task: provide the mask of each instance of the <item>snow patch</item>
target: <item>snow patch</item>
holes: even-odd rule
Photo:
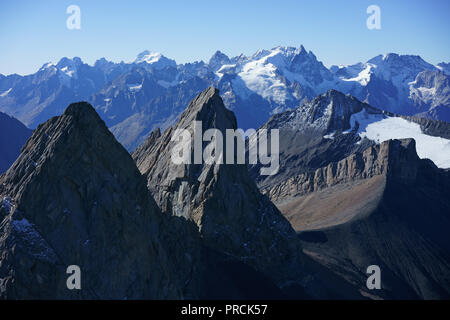
[[[0,94],[0,97],[4,97],[9,94],[12,90],[12,88],[9,88],[9,89]]]
[[[142,84],[127,84],[128,88],[131,92],[137,92],[141,90],[142,86]]]
[[[359,124],[358,133],[361,138],[366,138],[379,143],[392,139],[398,139],[413,138],[416,142],[416,150],[419,157],[423,159],[426,158],[432,160],[439,168],[450,168],[450,140],[439,137],[431,136],[423,133],[419,124],[411,122],[399,117],[389,117],[382,114],[370,114],[365,110],[353,115],[352,114],[350,122],[353,129],[358,121]]]
[[[360,72],[356,77],[347,79],[343,78],[342,79],[343,81],[352,82],[357,82],[363,86],[366,86],[369,82],[372,74],[372,70],[374,66],[370,64],[367,64],[367,67]]]
[[[153,64],[153,63],[157,62],[163,57],[161,53],[154,53],[147,51],[145,51],[139,55],[135,62],[138,63],[145,62],[149,64]]]
[[[410,95],[409,97],[411,98],[415,96],[419,97],[420,99],[426,103],[432,102],[434,98],[436,95],[436,88],[434,87],[431,88],[423,87],[414,88],[413,85],[416,82],[412,82],[410,87]]]
[[[7,214],[9,214],[14,206],[10,197],[6,196],[5,196],[0,203],[0,209],[4,211]]]
[[[62,68],[61,67],[61,71],[67,75],[67,76],[72,78],[75,74],[75,70],[71,69],[70,70],[67,66]]]
[[[252,61],[244,65],[241,72],[238,74],[245,84],[248,89],[255,92],[266,99],[270,98],[278,103],[284,103],[287,98],[287,89],[285,84],[281,80],[276,77],[277,68],[271,63],[267,63],[267,56],[259,60]]]

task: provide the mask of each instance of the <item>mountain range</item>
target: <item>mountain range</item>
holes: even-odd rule
[[[0,178],[1,249],[0,272],[0,297],[10,299],[117,299],[280,298],[301,298],[358,297],[357,291],[304,254],[294,230],[268,198],[259,193],[255,183],[249,179],[245,165],[221,166],[217,165],[171,166],[166,154],[170,146],[166,140],[172,129],[161,135],[152,135],[133,157],[120,145],[89,103],[72,103],[62,114],[39,125],[25,145],[18,159]],[[193,117],[221,130],[236,127],[236,120],[232,112],[226,109],[216,89],[210,88],[193,100],[176,126],[185,127]],[[83,275],[83,288],[71,292],[66,285],[66,267],[77,263]],[[154,172],[161,172],[165,180],[149,179]],[[226,195],[238,201],[233,204],[226,200]],[[148,146],[154,140],[159,140],[154,149]],[[231,193],[237,184],[241,187]],[[155,192],[156,183],[161,191]]]
[[[448,299],[450,295],[450,244],[447,233],[450,226],[450,114],[449,63],[430,64],[418,56],[389,53],[352,65],[327,67],[304,47],[280,47],[231,58],[218,50],[209,61],[179,64],[164,55],[146,50],[130,62],[114,63],[103,58],[90,65],[77,58],[62,58],[57,64],[45,63],[34,75],[0,75],[0,298],[13,299]],[[270,149],[274,130],[279,138],[278,171],[265,176],[262,163],[241,164],[234,151],[232,163],[174,163],[171,158],[177,142],[173,136],[182,130],[193,135],[200,120],[202,133],[213,128],[225,136],[228,129],[256,129],[244,135],[246,158],[257,146],[250,143],[266,132]],[[66,267],[76,264],[82,269],[83,290],[68,290]],[[368,265],[381,268],[381,289],[371,290],[366,285]],[[202,155],[210,151],[216,139],[200,143]],[[191,143],[184,151],[193,159],[196,146]],[[226,158],[229,151],[225,148],[221,157]]]
[[[216,129],[222,132],[237,128],[238,121],[234,113],[226,107],[218,89],[209,87],[191,100],[175,124],[162,131],[156,128],[131,155],[117,140],[94,108],[86,102],[71,103],[60,116],[53,117],[37,127],[22,149],[18,158],[0,179],[0,297],[10,299],[370,299],[447,299],[450,295],[450,249],[447,235],[450,207],[447,195],[450,185],[449,170],[437,167],[446,165],[450,130],[448,122],[398,115],[375,108],[349,95],[331,89],[294,109],[274,115],[260,129],[280,129],[280,171],[272,176],[261,176],[258,165],[234,164],[174,164],[171,160],[173,134],[178,128],[193,132],[193,121],[202,121],[203,130]],[[73,264],[79,265],[84,279],[82,290],[68,290],[66,268]],[[381,268],[382,287],[378,290],[368,290],[366,268],[375,264]],[[393,128],[416,133],[415,139],[401,139]],[[202,152],[208,149],[211,142],[202,142]],[[191,145],[188,150],[191,156],[194,150]]]
[[[0,111],[15,117],[33,129],[53,116],[62,114],[65,106],[74,101],[86,100],[90,102],[116,137],[131,152],[144,141],[153,129],[160,128],[165,129],[173,125],[188,103],[200,92],[212,85],[220,89],[225,106],[236,114],[239,128],[257,128],[266,122],[269,117],[277,113],[293,109],[331,89],[347,93],[379,109],[406,116],[416,116],[450,122],[449,99],[449,64],[444,62],[434,66],[418,56],[393,54],[379,55],[365,62],[347,66],[337,66],[325,67],[312,52],[301,46],[297,48],[280,46],[269,50],[260,50],[250,56],[239,55],[231,58],[218,51],[206,62],[179,64],[159,53],[144,51],[132,62],[113,63],[103,58],[96,61],[92,66],[82,62],[80,58],[63,58],[56,64],[46,63],[34,74],[22,76],[16,74],[5,76],[0,74]]]

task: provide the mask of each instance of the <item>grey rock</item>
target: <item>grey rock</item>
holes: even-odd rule
[[[176,165],[171,160],[171,152],[175,142],[170,141],[176,129],[185,129],[194,134],[193,122],[201,119],[204,130],[215,127],[225,135],[225,129],[236,129],[236,120],[232,112],[226,109],[217,89],[211,87],[200,94],[191,102],[174,127],[167,129],[160,137],[158,132],[152,133],[147,141],[132,154],[142,174],[146,176],[149,189],[163,212],[169,215],[179,216],[194,222],[197,226],[206,247],[213,249],[248,265],[273,280],[280,288],[305,291],[311,296],[322,297],[330,296],[330,286],[317,278],[319,271],[314,269],[315,264],[305,256],[294,231],[286,220],[269,200],[259,192],[254,182],[249,178],[246,165],[236,164],[186,164]],[[355,296],[351,289],[345,288],[347,294]],[[207,147],[207,143],[203,141],[202,150]],[[193,154],[193,144],[189,153]],[[334,293],[336,297],[343,293]]]
[[[53,118],[37,128],[14,164],[0,179],[0,193],[4,202],[8,198],[9,210],[3,212],[1,247],[3,254],[1,260],[2,297],[10,299],[60,299],[73,298],[94,299],[183,298],[182,286],[176,280],[177,274],[170,271],[173,267],[161,242],[162,215],[146,188],[146,184],[126,150],[118,143],[91,106],[86,103],[76,103],[69,106],[62,116]],[[82,290],[68,290],[65,283],[68,276],[65,272],[68,265],[79,265],[82,272]]]
[[[399,140],[390,140],[369,148],[361,153],[356,153],[338,162],[316,170],[313,174],[301,174],[266,191],[289,220],[298,233],[306,253],[327,268],[359,288],[362,295],[374,299],[447,299],[450,295],[450,248],[446,233],[450,222],[447,214],[450,204],[445,194],[450,185],[450,176],[448,172],[435,166],[430,160],[420,160],[415,151],[415,141],[411,139]],[[381,290],[368,290],[366,286],[366,270],[369,265],[378,265],[381,269]]]

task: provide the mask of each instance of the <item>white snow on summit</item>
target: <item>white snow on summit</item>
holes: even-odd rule
[[[236,70],[238,76],[243,82],[248,89],[258,94],[264,98],[269,99],[277,103],[282,104],[289,99],[294,99],[282,76],[291,81],[296,81],[304,83],[305,79],[300,75],[289,71],[292,63],[295,56],[307,51],[301,45],[300,48],[278,46],[270,50],[259,50],[252,56],[248,58],[240,57],[240,63],[235,65],[225,65],[217,71],[222,74],[226,71],[232,71]],[[235,80],[234,85],[240,85],[242,84]]]
[[[128,88],[131,92],[136,92],[140,91],[142,87],[142,83],[140,84],[127,84]]]
[[[147,50],[138,55],[134,62],[137,63],[145,62],[151,64],[156,62],[160,60],[163,56],[161,53],[153,53]]]
[[[160,53],[154,52],[148,51],[150,50],[145,50],[137,56],[137,57],[134,61],[134,63],[145,63],[157,69],[162,69],[168,66],[175,67],[176,67],[176,63],[174,60],[166,58],[165,56]]]
[[[372,70],[375,66],[371,64],[367,64],[367,66],[354,77],[352,78],[342,78],[343,81],[352,82],[357,82],[361,84],[362,86],[366,86],[369,82],[373,71]]]
[[[75,69],[70,69],[70,68],[66,66],[66,67],[61,68],[61,71],[65,73],[67,76],[72,77],[77,74]]]
[[[246,63],[238,74],[245,84],[247,88],[255,92],[264,98],[270,98],[279,103],[283,103],[286,99],[288,94],[286,89],[286,85],[283,83],[276,76],[276,72],[277,68],[271,63],[267,61],[269,57],[275,56],[278,53],[275,51],[269,55],[260,59]]]

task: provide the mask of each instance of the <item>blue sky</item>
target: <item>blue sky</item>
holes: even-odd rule
[[[57,62],[63,56],[71,57],[78,56],[90,64],[102,57],[115,61],[132,61],[137,54],[145,49],[160,52],[180,63],[207,60],[217,49],[231,56],[242,53],[250,55],[260,48],[271,48],[278,45],[295,46],[302,44],[328,66],[335,64],[349,64],[367,60],[381,53],[418,54],[431,63],[449,61],[450,0],[415,1],[411,0],[304,0],[253,1],[249,0],[134,1],[72,0],[16,0],[0,2],[0,74],[18,73],[23,74],[33,73],[46,62]],[[377,4],[381,10],[381,30],[369,30],[366,26],[367,15],[366,10],[370,4]],[[66,29],[67,7],[74,4],[81,8],[81,30]]]

